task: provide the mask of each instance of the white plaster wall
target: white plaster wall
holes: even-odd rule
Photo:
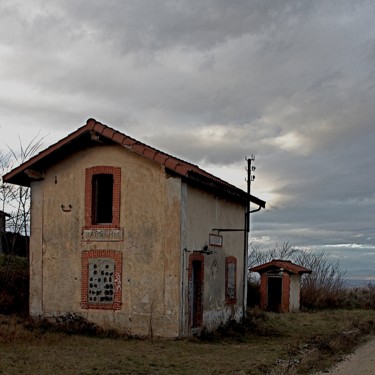
[[[289,311],[292,312],[298,312],[300,308],[300,283],[301,279],[300,275],[291,275],[290,280],[290,292]]]
[[[30,250],[29,254],[30,274],[30,278],[29,311],[31,316],[40,316],[43,312],[43,232],[42,230],[43,226],[43,183],[39,181],[31,183],[31,213],[30,242],[29,246]]]
[[[215,252],[209,255],[204,255],[204,268],[203,325],[209,329],[213,329],[230,319],[239,319],[242,315],[243,294],[244,232],[222,232],[223,238],[223,247],[212,248]],[[186,208],[186,247],[189,251],[186,255],[186,264],[188,264],[188,255],[194,250],[199,250],[209,243],[209,233],[213,233],[212,228],[233,229],[244,229],[244,219],[245,207],[239,204],[212,195],[187,185]],[[225,260],[226,256],[234,256],[237,260],[237,304],[225,306]],[[185,298],[185,330],[189,330],[188,314],[189,307]],[[187,271],[184,276],[187,283]]]
[[[54,316],[68,312],[78,313],[105,327],[118,329],[136,335],[146,336],[151,332],[155,335],[171,337],[179,336],[180,268],[180,237],[181,233],[180,206],[181,183],[179,179],[167,176],[162,167],[120,146],[106,146],[102,145],[79,151],[44,171],[44,181],[32,183],[32,217],[30,251],[31,279],[30,310],[32,315]],[[91,166],[107,165],[121,168],[121,204],[120,225],[124,230],[124,242],[83,242],[81,234],[84,224],[84,201],[85,169]],[[81,254],[83,250],[120,250],[123,254],[122,297],[122,309],[117,311],[91,310],[81,309]],[[61,206],[72,207],[70,212],[63,212]]]

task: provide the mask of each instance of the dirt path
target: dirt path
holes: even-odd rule
[[[357,349],[356,351],[341,362],[334,368],[328,372],[321,372],[315,375],[355,375],[371,375],[375,374],[375,338],[374,338],[368,342],[364,345]]]

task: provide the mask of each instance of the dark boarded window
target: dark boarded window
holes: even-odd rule
[[[89,275],[88,296],[88,300],[90,304],[113,303],[114,295],[114,273],[115,263],[113,259],[107,258],[96,258],[88,260],[89,268]]]
[[[115,310],[120,310],[122,305],[122,252],[110,250],[93,250],[89,251],[83,251],[81,257],[82,265],[81,304],[81,308],[86,309]]]
[[[93,216],[92,219],[92,224],[97,224],[112,223],[113,217],[113,184],[114,180],[112,174],[95,174],[92,178],[92,212]]]
[[[226,303],[229,304],[233,304],[237,302],[237,287],[236,283],[237,273],[237,261],[235,257],[230,256],[226,258],[225,281],[226,285],[225,286],[225,293]]]

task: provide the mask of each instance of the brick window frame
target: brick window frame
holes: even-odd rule
[[[84,309],[115,310],[120,310],[122,303],[122,253],[118,251],[108,250],[94,250],[90,251],[83,251],[81,255],[81,279],[82,277],[81,286],[81,307]],[[114,288],[113,303],[91,303],[89,300],[89,260],[101,258],[113,259],[114,263]]]
[[[225,303],[228,304],[235,304],[237,301],[237,260],[234,256],[229,256],[225,258]],[[230,267],[234,267],[234,273],[233,278],[229,279],[230,275]],[[234,284],[234,285],[230,287],[229,283]],[[233,292],[231,289],[234,289],[234,295],[233,297]]]
[[[190,254],[189,258],[188,279],[189,283],[188,298],[188,302],[189,320],[191,328],[200,328],[203,324],[203,312],[204,278],[204,255],[198,253]],[[200,294],[197,300],[196,299],[195,314],[193,318],[193,314],[192,308],[193,298],[193,263],[194,261],[198,261],[201,263],[200,270],[199,278],[200,284]]]
[[[103,166],[94,166],[85,170],[85,225],[84,229],[93,229],[116,228],[120,228],[120,207],[121,185],[121,167]],[[93,176],[99,174],[111,174],[113,177],[113,188],[112,211],[112,222],[103,224],[94,224],[93,221],[94,212],[93,211],[93,186],[92,182],[93,180]]]

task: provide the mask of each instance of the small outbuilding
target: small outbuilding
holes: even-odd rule
[[[286,260],[277,260],[275,259],[267,263],[254,267],[249,270],[251,272],[257,272],[261,275],[260,294],[260,307],[266,310],[278,312],[294,312],[299,311],[300,305],[300,296],[301,276],[305,273],[311,273],[311,270]]]

